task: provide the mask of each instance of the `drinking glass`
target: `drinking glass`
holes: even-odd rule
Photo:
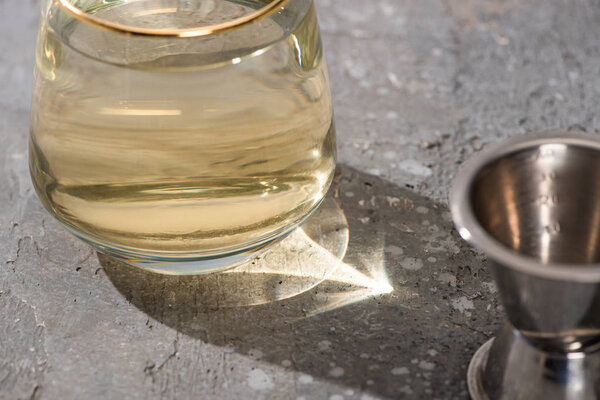
[[[46,208],[71,232],[100,251],[131,264],[164,273],[179,274],[218,271],[245,262],[292,231],[317,208],[329,188],[335,166],[335,134],[331,96],[313,0],[46,0],[43,4],[37,49],[30,143],[30,171],[37,194]]]

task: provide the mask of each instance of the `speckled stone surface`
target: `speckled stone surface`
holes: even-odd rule
[[[436,0],[317,0],[335,102],[340,166],[330,197],[339,204],[348,222],[349,242],[343,265],[346,275],[336,272],[319,286],[290,299],[249,307],[228,308],[203,300],[208,289],[201,279],[158,276],[110,261],[68,234],[43,209],[32,190],[27,169],[27,139],[33,57],[39,5],[37,1],[0,0],[0,261],[0,399],[287,399],[291,400],[466,399],[465,373],[471,354],[498,330],[503,316],[484,258],[464,244],[453,229],[445,203],[448,186],[460,163],[487,144],[528,131],[572,127],[595,133],[600,126],[596,112],[600,99],[600,46],[597,33],[600,11],[596,1]]]

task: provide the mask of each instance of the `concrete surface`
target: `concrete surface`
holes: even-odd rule
[[[369,286],[356,279],[331,279],[294,298],[251,307],[226,308],[206,301],[202,295],[207,289],[204,280],[155,276],[105,259],[71,236],[42,209],[29,182],[26,151],[33,58],[39,1],[0,0],[0,321],[0,399],[261,399],[322,400],[421,399],[467,399],[465,372],[471,353],[497,330],[503,317],[484,259],[462,242],[453,230],[444,204],[448,185],[461,162],[487,144],[528,131],[574,127],[595,133],[599,127],[600,80],[599,7],[595,0],[545,1],[489,0],[317,0],[336,106],[340,171],[330,196],[338,202],[348,222],[349,244],[343,263],[351,272],[377,283]]]

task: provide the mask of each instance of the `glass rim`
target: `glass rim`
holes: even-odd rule
[[[273,0],[261,8],[247,15],[222,23],[193,28],[173,29],[154,29],[137,27],[111,22],[90,14],[83,10],[73,5],[70,0],[57,0],[58,4],[70,14],[80,21],[114,32],[132,35],[156,37],[172,37],[187,38],[208,36],[233,30],[255,22],[276,12],[279,7],[283,7],[289,0]]]

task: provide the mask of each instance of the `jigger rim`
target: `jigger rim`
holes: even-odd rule
[[[453,221],[459,233],[463,239],[486,254],[490,259],[503,266],[528,274],[549,279],[583,283],[600,282],[600,263],[585,264],[565,263],[543,263],[535,258],[521,254],[511,249],[492,237],[480,223],[476,217],[471,199],[474,182],[479,173],[494,162],[512,154],[525,150],[549,144],[561,144],[598,151],[598,157],[600,157],[600,138],[580,132],[570,132],[554,130],[521,135],[487,147],[473,156],[462,165],[452,183],[449,195],[449,203]]]

